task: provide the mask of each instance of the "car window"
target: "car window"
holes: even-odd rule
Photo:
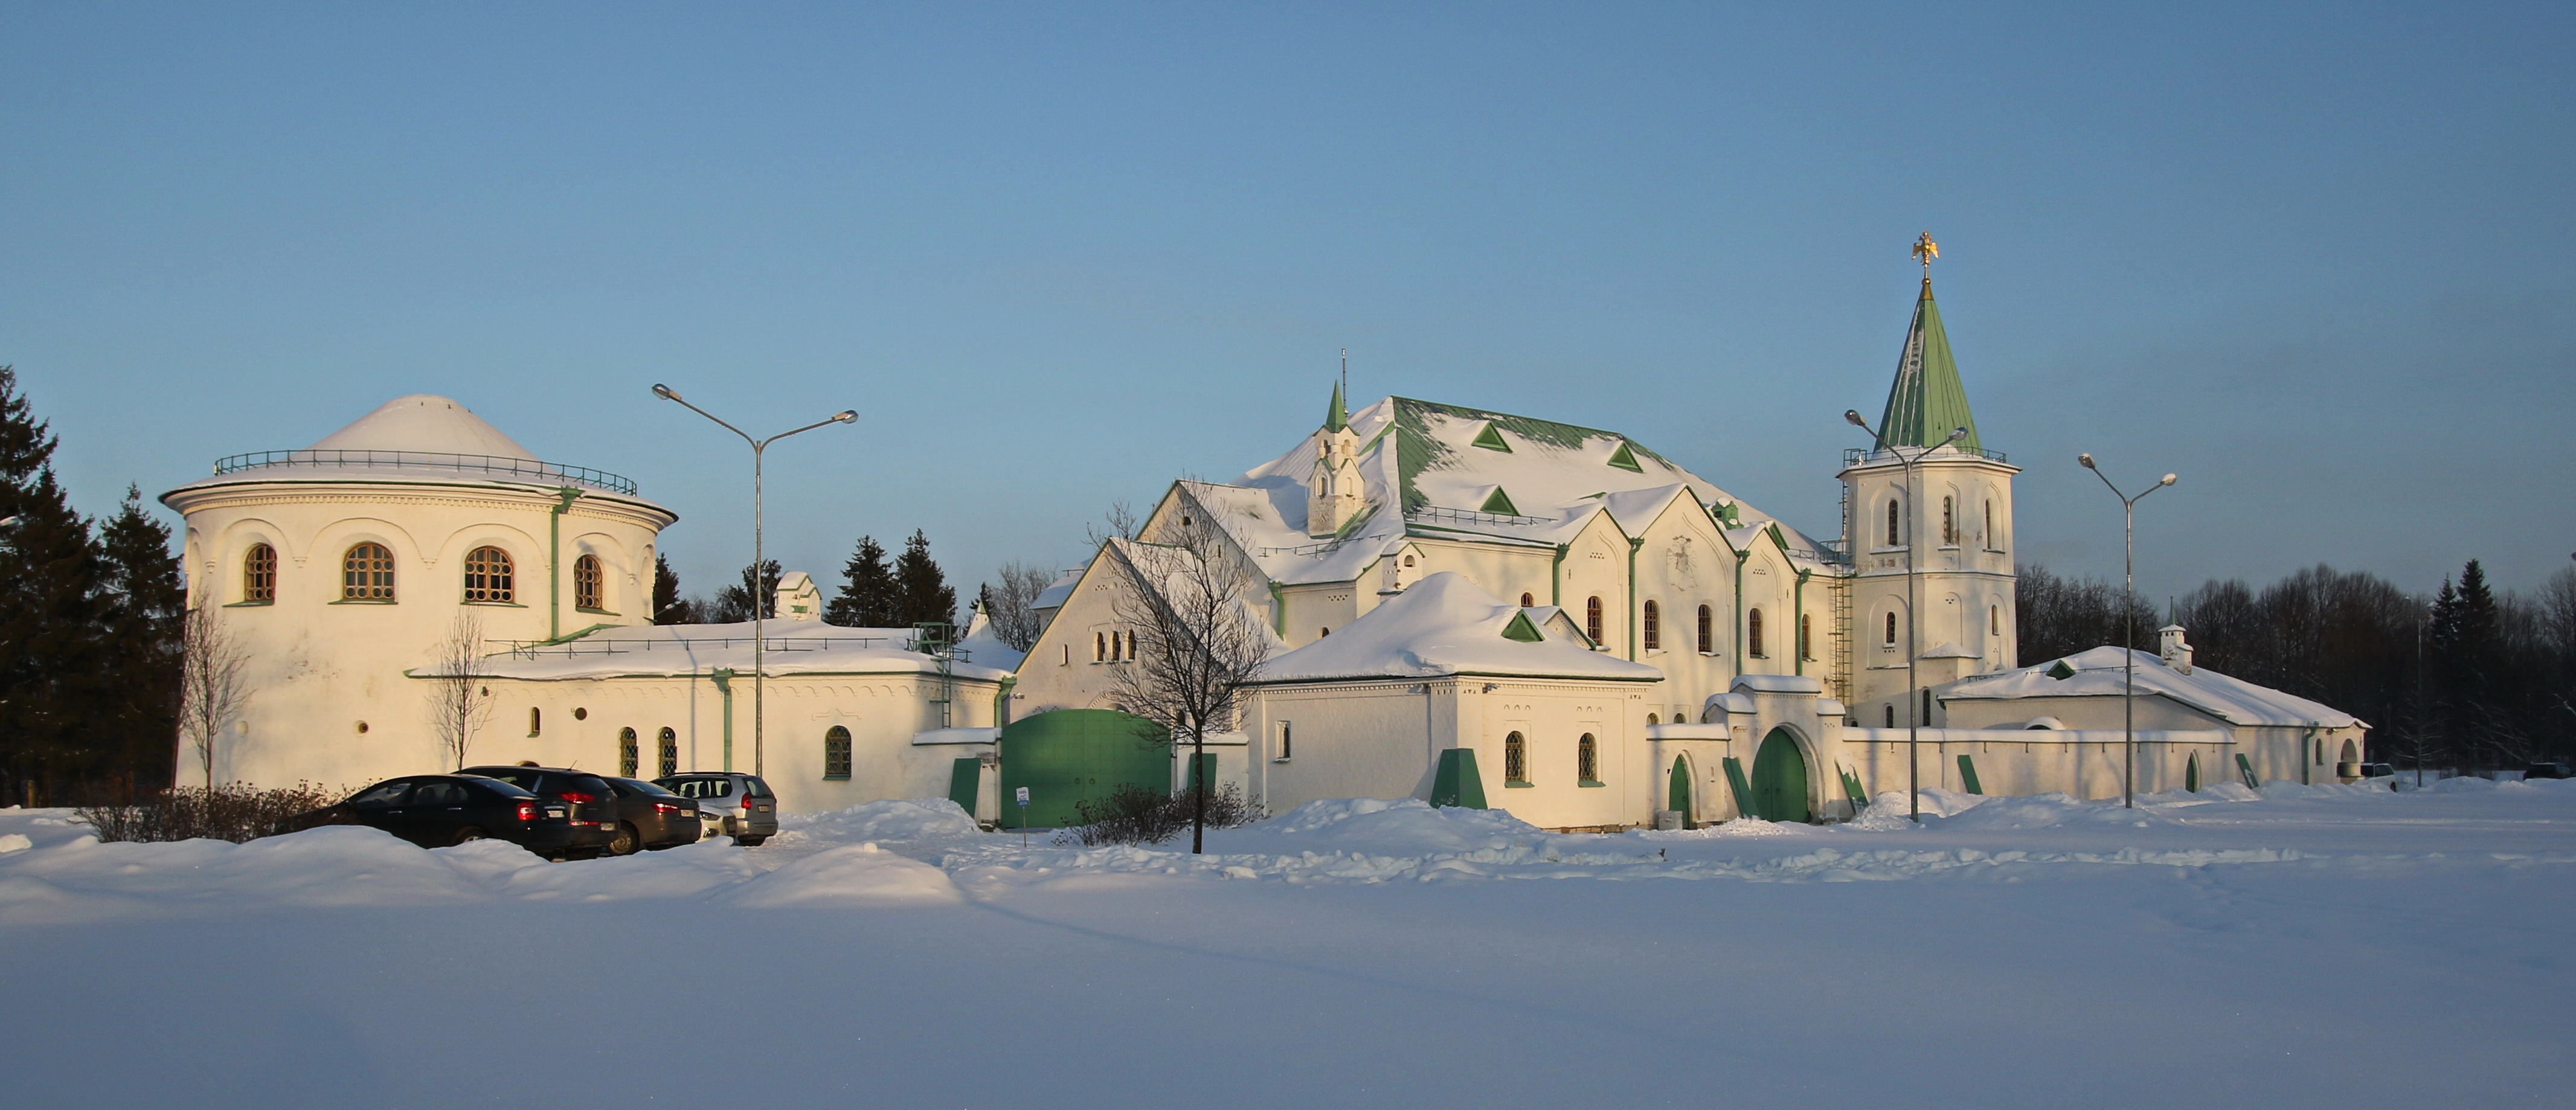
[[[414,788],[408,804],[414,808],[461,805],[466,800],[463,788],[452,782],[431,781],[420,783]]]
[[[476,772],[486,776],[532,792],[540,790],[543,776],[533,771],[506,769],[492,769]]]
[[[760,798],[774,797],[773,793],[764,781],[755,776],[745,776],[746,792],[749,796]]]
[[[532,793],[509,783],[486,778],[457,784],[473,791],[478,790],[507,799],[527,799],[535,797]]]
[[[365,810],[380,810],[392,808],[401,804],[405,792],[411,789],[411,780],[396,780],[376,785],[352,797],[348,804],[355,808]]]
[[[676,797],[680,796],[655,784],[638,780],[612,779],[611,783],[627,796],[662,797]]]
[[[611,790],[607,782],[600,778],[592,776],[573,776],[559,775],[554,777],[553,788],[558,791],[576,791],[590,794],[597,798],[606,798],[611,796]]]
[[[680,796],[690,798],[721,798],[731,793],[731,783],[724,779],[682,779],[672,782],[673,790]]]

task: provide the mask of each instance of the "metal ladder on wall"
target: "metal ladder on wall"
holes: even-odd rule
[[[1849,704],[1851,687],[1851,648],[1852,630],[1851,597],[1853,582],[1851,574],[1834,579],[1828,586],[1832,600],[1832,623],[1828,631],[1831,665],[1827,684],[1836,700]],[[1850,483],[1838,483],[1841,489],[1839,511],[1842,524],[1842,540],[1845,556],[1856,575],[1859,566],[1852,518],[1851,487]]]

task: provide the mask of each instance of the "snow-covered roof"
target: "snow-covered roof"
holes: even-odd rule
[[[1711,513],[1730,506],[1729,541],[1746,546],[1776,519],[1748,507],[1723,489],[1619,433],[1401,397],[1387,397],[1351,415],[1349,425],[1361,445],[1356,462],[1366,491],[1364,515],[1336,536],[1320,539],[1307,535],[1308,483],[1318,454],[1313,436],[1230,485],[1185,481],[1183,488],[1220,517],[1271,579],[1286,584],[1349,581],[1412,535],[1549,546],[1566,542],[1595,515],[1606,511],[1623,531],[1635,536],[1678,500],[1689,502],[1689,511]],[[1822,565],[1825,546],[1782,523],[1781,536],[1794,559]]]
[[[974,612],[966,631],[955,647],[976,664],[1014,672],[1027,654],[1012,647],[996,634],[988,617],[979,607]]]
[[[574,486],[636,498],[636,484],[623,476],[587,467],[539,461],[531,451],[451,398],[424,394],[396,398],[302,450],[252,452],[217,460],[214,475],[171,491],[254,482],[476,482],[553,487]]]
[[[1329,635],[1269,660],[1258,680],[1262,684],[1360,678],[1416,678],[1461,675],[1580,678],[1611,681],[1657,681],[1663,677],[1659,669],[1583,648],[1579,643],[1540,632],[1534,641],[1507,635],[1518,619],[1523,637],[1536,627],[1519,607],[1492,596],[1460,574],[1435,572]]]
[[[421,394],[395,398],[313,444],[309,451],[354,450],[437,452],[535,460],[533,453],[458,402],[441,396]]]
[[[753,665],[753,623],[649,625],[602,628],[560,643],[525,647],[488,656],[476,665],[477,675],[542,681],[623,677],[666,677],[732,670],[748,681]],[[940,661],[911,649],[914,629],[846,628],[801,622],[769,621],[764,628],[763,673],[770,677],[794,675],[938,673]],[[1006,670],[974,662],[954,662],[949,672],[960,678],[991,681],[1006,676]]]
[[[2124,690],[2124,655],[2134,655],[2136,692],[2141,695],[2159,695],[2240,726],[2349,727],[2362,723],[2352,715],[2322,704],[2196,666],[2188,674],[2175,669],[2155,654],[2106,645],[2053,661],[1962,681],[1939,695],[1944,701],[1993,700],[2052,697],[2120,697]]]

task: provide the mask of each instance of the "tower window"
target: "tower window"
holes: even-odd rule
[[[1704,655],[1714,654],[1713,625],[1713,612],[1710,606],[1704,604],[1698,607],[1696,635],[1698,652]]]
[[[1944,496],[1942,504],[1942,541],[1944,545],[1956,546],[1957,541],[1957,533],[1955,520],[1954,497]]]
[[[1526,747],[1523,735],[1518,732],[1510,732],[1504,741],[1504,768],[1507,782],[1526,783]]]
[[[823,775],[825,779],[846,780],[851,777],[852,761],[851,735],[845,726],[835,725],[828,729],[824,738],[823,763]]]
[[[573,568],[574,588],[576,607],[580,609],[599,610],[604,608],[604,574],[600,560],[593,554],[583,554],[576,559]]]
[[[1594,735],[1587,733],[1580,736],[1577,750],[1578,780],[1585,782],[1598,781],[1597,744]]]
[[[675,730],[669,727],[665,727],[659,730],[657,760],[660,777],[669,777],[678,773],[678,748]]]
[[[343,600],[358,601],[395,601],[393,559],[389,550],[383,545],[369,542],[353,545],[344,556],[344,577]]]
[[[621,777],[634,778],[639,769],[639,752],[638,737],[634,728],[620,728],[619,739],[619,773]]]
[[[1597,596],[1591,596],[1586,603],[1586,635],[1597,645],[1603,641],[1604,633],[1604,610],[1602,600]]]
[[[1984,521],[1983,542],[1988,550],[1997,550],[1993,519],[1993,502],[1989,500],[1983,504]]]
[[[1812,626],[1812,614],[1801,613],[1799,619],[1797,653],[1802,660],[1813,660],[1811,636]]]
[[[1645,649],[1649,651],[1660,650],[1660,608],[1658,603],[1650,600],[1643,605],[1642,633]]]
[[[274,548],[266,543],[254,544],[245,555],[243,566],[243,601],[253,603],[270,603],[275,600],[277,580],[277,558]]]
[[[1900,506],[1896,500],[1891,500],[1887,503],[1885,529],[1885,546],[1897,546],[1901,543],[1900,520]]]
[[[1757,658],[1767,657],[1765,646],[1762,612],[1758,607],[1749,611],[1747,619],[1746,636],[1746,647],[1750,655]]]
[[[1522,608],[1534,607],[1534,597],[1531,593],[1525,592],[1520,597],[1520,604]]]
[[[1990,606],[1990,614],[1989,629],[1990,635],[2000,635],[2001,631],[2000,622],[2000,606]]]
[[[472,603],[509,603],[515,601],[514,570],[510,557],[499,548],[487,546],[474,549],[467,556],[464,587],[464,601]]]
[[[1894,647],[1897,641],[1898,619],[1897,615],[1891,611],[1884,616],[1884,635],[1883,644],[1887,647]]]

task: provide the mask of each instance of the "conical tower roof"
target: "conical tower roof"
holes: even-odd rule
[[[1323,427],[1324,431],[1337,433],[1347,428],[1349,421],[1342,384],[1337,381],[1333,389],[1327,415]]]
[[[1926,276],[1881,420],[1880,432],[1889,446],[1926,446],[1943,442],[1954,428],[1965,427],[1968,433],[1956,446],[1981,451],[1981,442],[1933,294],[1930,281]]]

